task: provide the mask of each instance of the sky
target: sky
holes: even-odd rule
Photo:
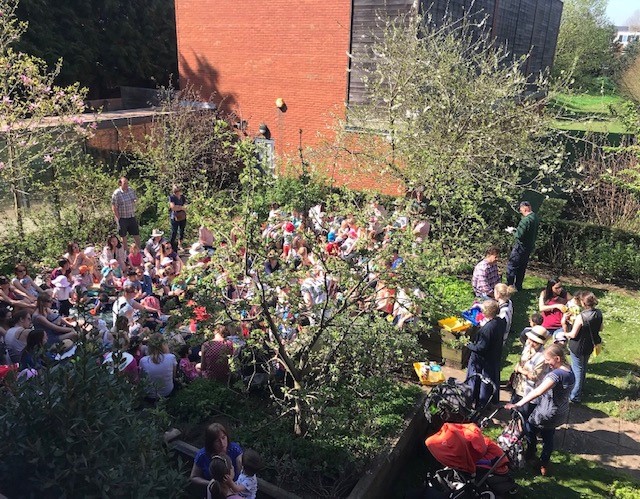
[[[626,25],[628,19],[635,10],[640,10],[640,0],[608,0],[607,13],[608,16],[615,25]]]

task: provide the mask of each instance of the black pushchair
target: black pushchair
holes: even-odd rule
[[[492,380],[480,374],[474,374],[461,383],[454,378],[450,378],[442,384],[434,386],[426,399],[424,407],[424,413],[428,422],[434,424],[447,422],[456,423],[466,423],[471,422],[478,423],[481,413],[485,410],[497,389]],[[491,396],[486,404],[478,406],[474,404],[473,390],[474,380],[488,386]]]
[[[425,439],[425,444],[433,456],[444,468],[427,474],[426,485],[422,498],[438,499],[443,498],[452,499],[513,497],[518,494],[518,487],[509,473],[510,468],[518,467],[525,461],[522,440],[524,436],[524,420],[519,412],[512,411],[511,420],[499,438],[497,443],[482,435],[481,429],[487,426],[499,409],[481,420],[481,413],[487,406],[473,407],[472,383],[462,383],[450,378],[447,383],[434,387],[425,404],[425,415],[431,423],[434,419],[443,420],[438,432]],[[497,388],[491,380],[476,373],[480,382],[487,384],[494,392]]]

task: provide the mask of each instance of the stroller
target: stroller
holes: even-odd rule
[[[483,435],[481,429],[487,426],[500,408],[480,421],[480,414],[485,407],[472,407],[472,390],[468,383],[460,383],[450,378],[447,383],[433,389],[425,404],[425,415],[430,423],[435,416],[443,421],[439,431],[425,439],[426,446],[438,462],[445,467],[427,475],[425,494],[421,497],[435,499],[459,499],[476,498],[493,499],[518,495],[518,486],[510,475],[508,470],[521,467],[524,462],[524,450],[522,441],[524,436],[524,421],[520,412],[512,411],[511,420],[496,443]],[[482,383],[488,384],[492,389],[497,390],[492,381],[476,373]]]
[[[464,382],[459,382],[454,378],[450,378],[444,383],[435,386],[431,391],[424,404],[424,414],[428,422],[434,424],[447,422],[452,423],[466,423],[473,422],[478,423],[480,414],[485,410],[497,389],[492,380],[480,374],[474,374]],[[479,383],[488,386],[491,394],[487,403],[479,406],[474,405],[473,398],[473,386]]]

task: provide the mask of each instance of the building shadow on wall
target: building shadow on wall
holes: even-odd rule
[[[219,88],[219,72],[204,56],[193,53],[191,57],[187,59],[181,55],[179,58],[179,87],[182,89],[190,85],[195,90],[199,92],[202,98],[214,103],[223,111],[227,113],[231,113],[235,111],[237,107],[237,95],[233,92],[222,92]]]

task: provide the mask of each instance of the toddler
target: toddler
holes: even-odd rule
[[[233,490],[241,496],[247,499],[255,499],[256,497],[258,486],[258,482],[256,474],[262,468],[263,464],[261,457],[254,449],[246,449],[242,455],[242,470],[237,480],[234,485]]]

